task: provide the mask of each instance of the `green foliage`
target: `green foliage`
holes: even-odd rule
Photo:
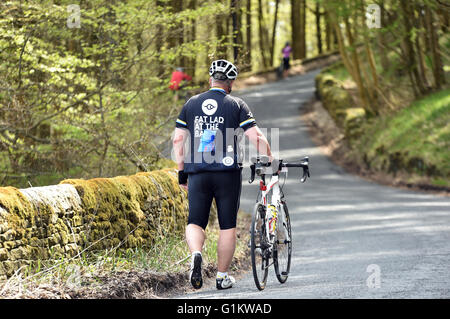
[[[227,10],[222,4],[203,4],[191,9],[178,12],[157,6],[157,1],[131,0],[113,3],[105,0],[90,1],[81,5],[80,28],[69,28],[67,22],[69,15],[67,7],[73,1],[22,1],[15,0],[0,3],[0,116],[0,153],[1,161],[0,183],[25,187],[30,180],[34,186],[55,183],[63,177],[76,177],[109,176],[147,170],[160,166],[161,152],[166,151],[174,120],[181,105],[175,105],[168,84],[172,70],[182,59],[195,57],[211,43],[210,39],[171,43],[168,39],[173,34],[180,34],[195,21],[206,21],[217,10]],[[41,180],[36,176],[47,176]]]
[[[416,101],[393,116],[383,116],[366,125],[366,132],[357,144],[362,153],[366,154],[367,162],[375,169],[390,170],[394,173],[401,170],[409,171],[411,173],[433,177],[432,182],[438,185],[448,184],[450,177],[450,171],[448,163],[450,162],[450,109],[450,90],[446,89],[436,93],[431,94],[424,98]]]

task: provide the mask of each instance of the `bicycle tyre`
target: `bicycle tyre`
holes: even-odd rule
[[[260,209],[261,204],[257,204],[255,207],[254,212],[252,217],[251,230],[250,249],[252,265],[253,275],[256,287],[260,290],[264,290],[267,281],[268,273],[268,269],[269,259],[267,256],[265,247],[264,243],[266,234],[265,233],[265,224],[263,216],[261,216]]]
[[[290,218],[286,202],[283,201],[282,203],[285,216],[286,229],[290,240],[289,241],[283,240],[284,242],[280,244],[278,235],[281,233],[281,228],[278,228],[277,233],[277,238],[276,242],[274,246],[274,252],[273,256],[274,260],[274,267],[277,279],[281,283],[285,283],[288,278],[290,270],[292,253],[292,238]],[[286,253],[282,264],[280,267],[279,258],[279,254],[281,250],[281,246]],[[278,226],[283,227],[282,224]]]

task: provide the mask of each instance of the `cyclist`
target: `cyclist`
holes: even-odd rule
[[[285,79],[288,75],[288,72],[290,68],[290,57],[292,50],[292,49],[289,42],[286,42],[284,48],[282,49],[283,59],[283,76]]]
[[[185,73],[183,67],[179,67],[173,72],[172,73],[169,88],[173,91],[175,92],[174,100],[178,102],[179,95],[179,91],[185,87],[187,81],[191,81],[192,77]]]
[[[220,231],[217,245],[218,269],[216,280],[217,289],[230,289],[235,282],[234,278],[227,273],[235,250],[236,240],[236,222],[240,199],[242,179],[242,167],[238,150],[238,143],[244,134],[256,147],[258,152],[272,158],[270,147],[266,138],[258,127],[254,118],[247,104],[241,99],[230,95],[234,81],[238,74],[237,68],[230,62],[226,60],[217,60],[212,62],[209,72],[209,90],[191,98],[185,103],[177,120],[173,142],[175,157],[179,170],[178,174],[179,184],[188,191],[189,209],[188,224],[186,228],[186,240],[192,255],[190,277],[191,284],[198,290],[202,285],[202,249],[205,239],[204,231],[207,225],[212,201],[214,197],[217,206]],[[184,145],[187,140],[189,146],[185,149]],[[227,136],[230,131],[234,133]]]

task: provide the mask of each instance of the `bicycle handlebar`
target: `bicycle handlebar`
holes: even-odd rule
[[[257,158],[253,158],[250,160],[254,163],[250,165],[251,171],[251,176],[249,181],[250,185],[254,180],[256,175],[262,175],[264,171],[263,167],[271,167],[272,163],[268,161],[268,156],[262,156]],[[278,172],[284,167],[297,167],[303,169],[303,177],[299,180],[303,183],[310,177],[309,164],[309,157],[305,156],[299,163],[283,163],[282,159],[279,160],[278,169],[274,175],[278,175]]]

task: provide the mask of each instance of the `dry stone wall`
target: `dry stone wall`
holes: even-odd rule
[[[156,238],[170,234],[183,234],[186,225],[188,208],[186,192],[179,187],[174,168],[126,176],[110,178],[97,178],[88,180],[76,179],[64,180],[58,185],[20,189],[12,187],[0,187],[0,279],[7,278],[20,268],[26,267],[40,260],[56,259],[75,256],[85,250],[96,250],[117,247],[125,248],[136,247],[150,247]]]

